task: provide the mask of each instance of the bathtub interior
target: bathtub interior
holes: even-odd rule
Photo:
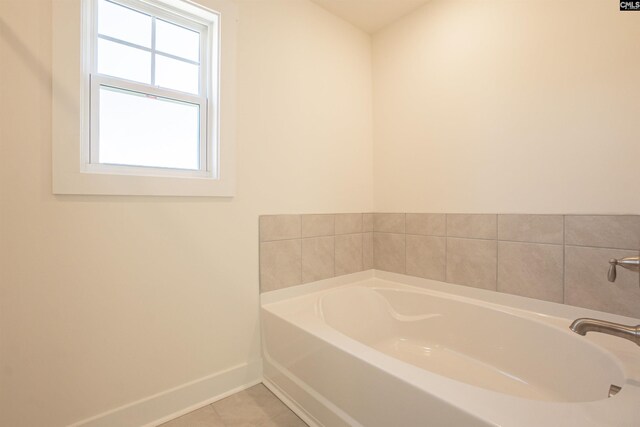
[[[408,290],[366,286],[357,286],[337,289],[322,296],[317,311],[327,325],[350,338],[413,366],[471,385],[525,399],[555,402],[589,402],[607,399],[610,384],[622,385],[625,381],[623,369],[611,354],[571,333],[548,324],[500,310],[462,301]]]
[[[290,402],[295,402],[296,413],[311,426],[360,427],[416,426],[425,424],[425,420],[432,426],[488,427],[494,425],[450,403],[430,395],[399,377],[394,372],[382,369],[371,363],[366,363],[352,352],[333,345],[328,345],[326,341],[296,324],[268,311],[263,311],[263,325],[265,337],[264,356],[264,374],[267,385],[281,394]]]

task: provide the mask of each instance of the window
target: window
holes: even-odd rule
[[[179,0],[75,0],[83,13],[76,25],[82,44],[72,59],[79,65],[80,90],[75,91],[78,111],[75,117],[79,135],[73,143],[61,138],[70,137],[68,106],[60,105],[69,100],[57,95],[54,84],[54,194],[140,194],[163,195],[233,195],[234,151],[233,76],[235,37],[235,11],[228,0],[201,0],[208,6],[216,6],[216,10],[209,10],[196,3]],[[71,50],[63,44],[71,40],[71,35],[57,27],[68,24],[63,16],[73,21],[69,6],[54,5],[54,81],[73,82],[73,73],[61,63]],[[226,37],[222,46],[221,19],[228,18]]]
[[[214,156],[208,157],[215,152],[215,141],[208,138],[208,127],[216,124],[209,121],[207,111],[216,107],[208,100],[217,98],[210,93],[207,78],[211,67],[208,52],[208,25],[138,1],[114,0],[97,0],[91,49],[90,102],[90,128],[89,164],[95,165],[125,166],[121,172],[145,173],[140,169],[134,171],[129,167],[164,168],[179,171],[194,171],[213,174]]]

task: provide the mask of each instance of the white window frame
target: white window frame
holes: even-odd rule
[[[186,22],[176,22],[183,18],[197,23],[206,35],[206,40],[201,36],[201,80],[206,86],[206,93],[201,87],[199,96],[153,86],[153,95],[200,105],[201,138],[200,145],[200,170],[191,170],[104,164],[97,162],[95,157],[97,132],[96,118],[100,85],[149,94],[151,86],[108,76],[97,74],[94,54],[97,41],[97,0],[71,0],[53,3],[53,194],[87,194],[185,196],[218,196],[227,197],[235,195],[235,57],[237,10],[232,0],[200,0],[196,3],[185,0],[117,0],[113,1],[189,28]]]
[[[90,0],[90,24],[86,34],[90,39],[89,47],[90,89],[89,97],[90,101],[90,129],[89,144],[85,144],[85,171],[145,175],[184,176],[195,176],[217,178],[217,146],[216,133],[208,131],[217,127],[215,110],[217,106],[213,101],[217,99],[211,79],[207,78],[216,67],[212,60],[217,50],[215,26],[218,22],[206,21],[192,15],[187,16],[179,15],[174,11],[158,7],[139,0],[106,0],[152,16],[152,47],[147,48],[120,40],[98,35],[98,0]],[[99,111],[101,86],[105,86],[191,104],[199,105],[199,170],[186,170],[170,168],[141,167],[100,163],[98,158],[99,146]],[[156,17],[200,33],[199,93],[195,95],[155,86],[155,21]],[[152,53],[151,68],[151,85],[140,83],[97,73],[97,45],[99,38],[126,45]],[[162,53],[168,57],[172,56]]]

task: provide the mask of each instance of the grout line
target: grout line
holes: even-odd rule
[[[375,236],[376,232],[374,231],[371,232],[372,236],[372,265],[374,269],[377,269],[375,245]]]
[[[364,233],[360,233],[361,245],[361,260],[360,269],[357,271],[363,271],[365,270],[364,265]]]
[[[403,256],[404,263],[403,274],[407,274],[407,249],[406,228],[406,213],[402,213],[403,221],[403,232],[402,232],[404,247],[404,258]]]
[[[495,229],[496,249],[496,253],[495,251],[496,256],[495,261],[496,259],[495,268],[495,291],[498,292],[498,280],[499,270],[498,266],[499,260],[499,250],[498,229],[498,214],[495,214]]]
[[[448,237],[449,237],[448,222],[449,213],[445,213],[445,236]]]
[[[495,279],[496,277],[495,289],[497,293],[498,291],[498,279],[499,271],[498,267],[499,261],[499,244],[497,239],[496,242],[496,263],[495,270],[496,274]],[[497,235],[497,229],[496,231],[496,237]]]
[[[302,248],[302,244],[303,216],[304,215],[300,214],[300,254],[299,275],[299,284],[304,284],[303,280],[302,271],[303,252]]]
[[[448,253],[448,237],[447,214],[445,214],[445,266],[445,270],[444,274],[445,282],[448,282]]]
[[[565,246],[561,243],[551,243],[535,242],[527,241],[507,240],[496,240],[499,242],[511,243],[520,244],[536,245],[551,246]]]
[[[542,242],[523,240],[496,239],[492,238],[483,238],[459,236],[451,236],[435,234],[402,233],[401,232],[375,231],[376,233],[387,234],[404,234],[416,236],[438,237],[463,239],[472,240],[484,240],[499,241],[515,243],[527,243],[531,244],[554,245],[561,246],[565,243],[558,243]],[[264,243],[304,239],[327,237],[331,237],[331,234],[327,235],[319,235],[304,237],[294,237],[282,239],[275,239],[259,241],[259,243]],[[602,246],[581,244],[570,244],[569,246],[582,247],[597,248],[617,250],[638,250],[636,249]],[[357,232],[337,234],[334,236],[339,236],[351,234],[357,234]],[[364,233],[368,233],[366,231],[362,231]],[[368,231],[368,232],[375,232],[373,231]]]
[[[333,221],[333,235],[335,236],[337,234],[336,231],[336,216],[339,214],[331,214]]]
[[[626,251],[637,251],[637,249],[624,248],[589,245],[572,244],[568,245],[561,243],[538,242],[501,239],[478,238],[472,237],[445,236],[432,234],[421,234],[407,233],[407,235],[416,236],[433,237],[448,238],[466,240],[494,241],[512,243],[529,244],[553,246],[567,246],[585,248],[602,249]],[[401,234],[403,233],[387,232],[376,232],[382,234]]]
[[[566,244],[563,246],[568,247],[586,248],[597,249],[615,250],[618,251],[631,251],[638,252],[638,249],[619,248],[613,247],[596,246],[590,245],[582,245],[572,244],[568,245]]]
[[[226,423],[223,418],[217,410],[215,406],[213,404],[217,402],[214,402],[210,404],[209,405],[217,416],[222,422],[225,427],[226,427]],[[233,396],[233,394],[229,396],[227,397]],[[225,399],[220,399],[223,400]]]
[[[361,246],[361,262],[359,271],[363,271],[365,270],[364,259],[364,213],[360,212],[360,226]]]
[[[259,284],[258,291],[259,296],[262,292],[262,279],[261,258],[262,258],[261,243],[262,243],[260,238],[261,226],[260,216],[258,216],[258,280],[258,286]]]
[[[318,237],[310,237],[306,238],[292,238],[277,240],[272,240],[260,242],[261,244],[268,243],[284,242],[300,240],[300,241],[305,240],[307,240],[316,238]],[[327,237],[325,236],[317,236],[320,237]]]
[[[338,215],[334,213],[333,215],[332,213],[333,221],[333,244],[334,248],[333,259],[333,273],[332,277],[336,277],[336,266],[337,262],[336,257],[336,215]]]
[[[563,249],[562,254],[563,258],[562,267],[563,265],[562,272],[562,303],[565,304],[566,284],[566,246],[567,248],[566,241],[566,215],[563,215],[562,227],[563,227],[562,235],[563,239]]]
[[[444,238],[448,237],[443,235],[429,234],[424,234],[408,233],[404,233],[409,236],[426,237]]]
[[[374,233],[381,234],[390,234],[399,235],[403,235],[406,233],[392,232],[386,232],[378,231],[374,231]]]
[[[490,239],[476,238],[458,237],[448,236],[447,238],[449,239],[466,240],[483,241],[492,242],[497,242],[497,240],[495,239]],[[525,242],[517,242],[520,243],[527,243]],[[441,237],[439,236],[433,236],[436,237]]]

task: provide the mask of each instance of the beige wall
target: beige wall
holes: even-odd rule
[[[240,11],[238,58],[238,190],[235,199],[136,197],[59,197],[51,195],[51,1],[0,0],[0,197],[0,273],[0,426],[55,426],[64,425],[260,357],[258,319],[258,214],[290,212],[358,212],[372,210],[372,182],[370,38],[306,0],[239,1]]]
[[[640,14],[618,12],[618,2],[597,0],[529,1],[492,0],[484,1],[431,0],[425,6],[374,36],[374,206],[377,211],[420,212],[585,213],[640,213],[640,201],[636,189],[640,180],[640,87],[637,83],[640,67],[640,23]]]
[[[370,37],[305,0],[240,0],[238,100],[238,193],[234,199],[134,197],[58,197],[51,195],[51,0],[0,0],[0,425],[20,426],[63,425],[259,358],[258,303],[258,214],[384,211],[575,213],[640,213],[640,199],[631,195],[640,178],[639,87],[634,81],[640,72],[640,14],[617,12],[617,5],[599,0],[543,1],[434,1],[374,37],[374,119],[373,128]]]

